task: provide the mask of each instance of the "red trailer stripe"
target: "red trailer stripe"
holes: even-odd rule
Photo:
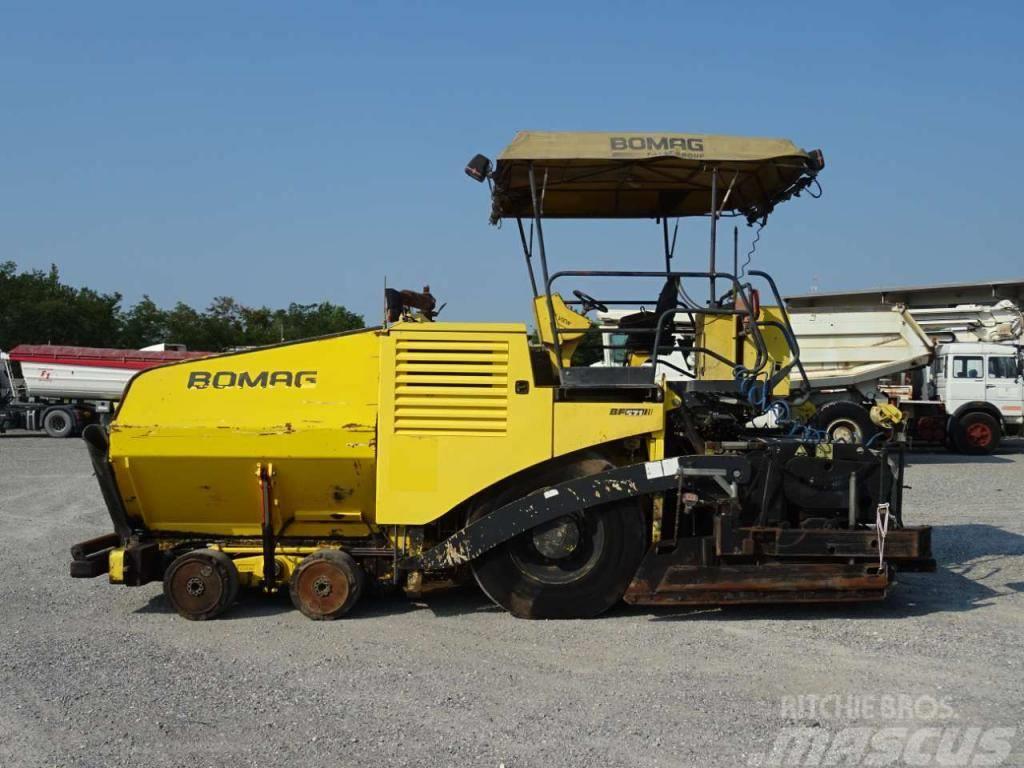
[[[172,362],[209,356],[207,352],[148,351],[51,345],[20,345],[9,351],[10,359],[17,362],[140,370]]]

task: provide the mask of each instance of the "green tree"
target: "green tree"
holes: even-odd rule
[[[205,345],[202,349],[217,351],[245,345],[245,327],[243,321],[242,307],[231,297],[218,296],[214,298],[205,313],[201,315],[200,323],[205,335]]]
[[[100,293],[88,288],[76,288],[62,283],[56,265],[46,272],[38,270],[19,272],[15,262],[0,262],[0,348],[7,349],[22,343],[46,343],[87,346],[138,348],[164,342],[182,343],[194,350],[219,351],[237,347],[257,346],[324,335],[364,327],[363,318],[341,306],[326,302],[307,304],[290,303],[286,308],[248,307],[227,296],[217,296],[203,312],[180,301],[170,310],[161,309],[148,295],[123,312],[120,306],[122,295]]]
[[[158,307],[147,294],[143,298],[122,315],[121,320],[120,346],[127,348],[139,348],[164,342],[170,341],[168,327],[168,313]]]
[[[244,344],[249,346],[271,344],[281,341],[284,336],[282,316],[283,310],[273,310],[265,306],[259,307],[241,307],[241,316],[244,327]]]
[[[308,338],[365,327],[362,316],[351,312],[344,307],[327,302],[322,302],[317,304],[290,304],[282,317],[286,338]]]
[[[571,360],[572,366],[589,366],[603,359],[603,340],[601,332],[596,325],[592,324],[586,332],[579,345],[574,352]]]
[[[78,289],[61,283],[58,269],[54,264],[49,271],[34,270],[19,273],[15,262],[3,262],[0,267],[0,348],[7,349],[22,343],[102,346],[117,343],[120,330],[120,293],[105,294],[86,288]]]
[[[203,323],[203,316],[184,302],[178,302],[174,307],[166,313],[166,323],[167,337],[165,341],[185,344],[191,349],[215,351],[219,351],[212,346]]]

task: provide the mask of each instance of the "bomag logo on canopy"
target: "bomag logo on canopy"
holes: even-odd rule
[[[699,137],[661,136],[614,136],[610,138],[610,147],[613,152],[640,152],[670,154],[690,158],[700,156],[704,151],[704,139]]]
[[[186,389],[266,389],[276,387],[309,388],[317,386],[317,371],[304,370],[294,371],[281,370],[279,371],[262,371],[253,373],[245,371],[190,371]]]

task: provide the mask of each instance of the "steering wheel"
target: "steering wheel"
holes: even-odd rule
[[[593,297],[579,290],[573,290],[573,294],[582,304],[582,313],[585,314],[593,309],[602,312],[608,312],[607,306],[597,300]]]

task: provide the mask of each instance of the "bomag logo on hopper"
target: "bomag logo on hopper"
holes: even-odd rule
[[[637,151],[661,152],[689,156],[704,152],[704,143],[703,138],[695,137],[643,136],[615,136],[610,138],[610,149],[616,152]]]
[[[317,384],[317,371],[308,370],[292,371],[263,371],[252,373],[245,371],[193,371],[189,373],[187,389],[204,389],[208,388],[221,389],[264,389],[276,387],[311,388]]]

